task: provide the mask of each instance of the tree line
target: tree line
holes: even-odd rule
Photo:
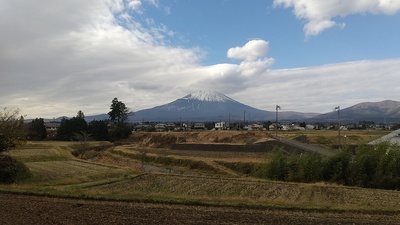
[[[123,138],[127,138],[130,134],[132,130],[128,123],[129,110],[124,103],[115,98],[114,98],[110,107],[111,112],[108,112],[109,120],[93,120],[88,123],[85,119],[84,111],[79,110],[76,116],[71,118],[64,118],[62,119],[55,138],[62,141],[78,141],[85,140],[108,141],[114,141]],[[27,138],[31,140],[45,140],[47,137],[47,133],[44,121],[42,118],[35,118],[28,126]]]
[[[326,182],[349,186],[355,186],[367,188],[372,188],[400,190],[400,146],[387,143],[383,143],[374,146],[370,145],[359,146],[356,150],[346,149],[341,150],[331,157],[323,158],[319,155],[314,153],[291,154],[287,154],[281,150],[275,150],[266,162],[260,167],[256,173],[259,177],[274,180],[293,182]]]
[[[14,182],[20,179],[24,179],[30,175],[29,171],[24,164],[3,153],[19,145],[24,143],[28,140],[44,140],[48,136],[43,118],[37,118],[33,120],[28,124],[24,124],[24,116],[20,115],[20,110],[4,108],[0,111],[0,183],[9,183]],[[80,109],[75,117],[68,119],[63,119],[57,132],[56,139],[66,141],[86,141],[90,140],[107,141],[115,141],[122,138],[127,138],[131,133],[131,128],[128,123],[129,110],[124,103],[115,98],[111,102],[109,116],[109,120],[92,121],[87,124],[84,114]]]

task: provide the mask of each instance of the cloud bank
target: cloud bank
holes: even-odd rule
[[[368,13],[375,14],[393,15],[400,11],[400,1],[392,0],[322,0],[274,0],[273,5],[276,7],[293,8],[293,11],[297,18],[307,21],[303,29],[307,37],[316,35],[325,30],[335,26],[344,27],[346,24],[334,21],[334,18],[339,17],[345,17],[354,14],[364,14]]]
[[[167,103],[194,91],[208,89],[217,90],[251,106],[267,110],[274,110],[275,104],[280,104],[283,110],[293,110],[307,112],[324,112],[337,105],[347,106],[366,100],[396,99],[400,88],[396,86],[400,81],[397,73],[400,69],[400,59],[376,61],[364,61],[308,68],[300,68],[288,70],[271,70],[274,59],[269,56],[269,42],[261,39],[251,40],[241,45],[226,49],[228,58],[237,60],[237,62],[211,65],[203,65],[199,62],[206,55],[202,49],[172,46],[164,39],[175,35],[168,27],[154,23],[150,18],[144,18],[140,23],[137,17],[142,17],[147,7],[160,7],[157,1],[89,0],[82,1],[76,0],[61,1],[43,0],[28,0],[24,1],[2,0],[0,6],[0,106],[18,107],[30,118],[40,117],[49,118],[61,116],[75,116],[79,109],[87,115],[107,113],[112,100],[115,96],[134,111]],[[288,7],[296,3],[289,1],[276,1],[276,4],[283,4]]]

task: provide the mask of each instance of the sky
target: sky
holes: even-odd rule
[[[390,99],[400,101],[400,43],[400,0],[261,0],[244,1],[232,0],[1,0],[0,8],[0,107],[17,108],[28,118],[52,118],[62,116],[75,116],[80,109],[88,116],[110,112],[111,101],[117,96],[132,112],[168,103],[198,90],[211,90],[218,91],[240,102],[262,110],[274,111],[277,104],[284,111],[313,112],[323,113],[330,112],[337,106],[344,108],[363,102],[376,102]]]

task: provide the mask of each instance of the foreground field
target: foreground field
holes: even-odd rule
[[[249,177],[231,170],[219,162],[233,163],[237,162],[260,163],[268,160],[268,153],[258,152],[229,152],[172,150],[168,147],[175,143],[224,143],[249,144],[267,141],[273,138],[266,132],[199,132],[197,133],[173,133],[135,134],[128,140],[116,146],[106,142],[87,143],[86,151],[77,158],[70,154],[77,148],[83,147],[77,143],[63,142],[32,142],[10,154],[26,164],[33,174],[32,179],[23,183],[8,185],[0,185],[0,224],[107,224],[111,223],[124,224],[302,224],[375,224],[400,224],[399,212],[400,192],[339,186],[321,183],[315,184],[304,184],[275,182]],[[358,141],[368,141],[381,133],[368,133],[366,138],[360,133],[350,135],[359,136]],[[307,135],[311,139],[323,134]]]
[[[284,224],[398,224],[400,217],[398,213],[386,212],[342,211],[291,209],[267,208],[237,207],[226,207],[194,205],[164,204],[145,203],[124,201],[99,201],[31,196],[0,193],[0,220],[2,225],[21,224],[276,224],[274,225]]]

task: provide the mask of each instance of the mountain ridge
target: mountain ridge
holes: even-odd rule
[[[188,120],[193,121],[218,121],[222,120],[241,121],[245,120],[248,121],[265,121],[270,120],[275,121],[276,112],[261,110],[239,102],[217,91],[196,91],[169,103],[151,108],[137,111],[131,120],[136,121],[184,121]],[[310,117],[310,113],[288,112],[279,112],[279,118],[284,119],[305,119]]]
[[[378,102],[363,102],[340,110],[340,116],[342,121],[346,122],[357,122],[363,120],[367,120],[377,122],[392,122],[400,120],[400,102],[392,100],[386,100]],[[315,120],[324,121],[329,120],[333,118],[338,118],[338,112],[328,112],[312,118]]]
[[[166,104],[161,105],[146,109],[136,111],[129,116],[129,121],[134,122],[148,121],[159,122],[165,122],[188,121],[194,122],[211,121],[269,121],[274,122],[276,119],[276,111],[271,111],[261,110],[239,102],[217,91],[196,91]],[[360,121],[389,122],[400,122],[400,102],[392,100],[386,100],[378,102],[363,102],[340,110],[341,121],[356,123]],[[330,122],[338,119],[338,115],[337,111],[325,113],[305,113],[293,111],[282,111],[280,110],[278,114],[278,120],[317,122]],[[108,114],[107,113],[85,117],[87,121],[108,119]]]

